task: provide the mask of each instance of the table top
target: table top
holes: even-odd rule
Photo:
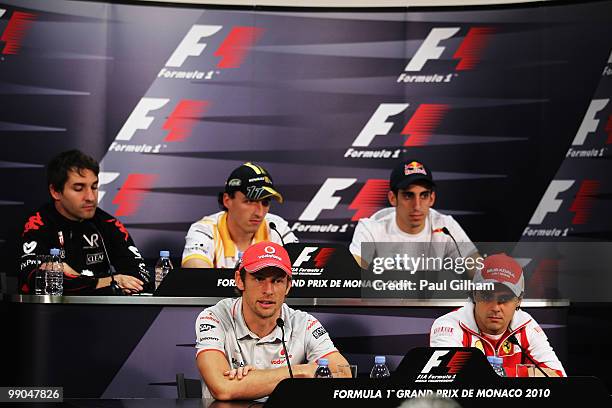
[[[6,302],[36,304],[83,304],[134,305],[169,306],[194,306],[213,305],[224,298],[218,297],[161,297],[148,295],[126,296],[62,296],[40,295],[3,295],[2,300]],[[465,304],[465,300],[457,299],[422,299],[378,298],[294,298],[288,297],[285,302],[291,306],[330,306],[371,307],[459,307]],[[542,299],[524,299],[521,304],[522,307],[529,308],[560,307],[569,307],[570,301],[562,299],[558,300]]]

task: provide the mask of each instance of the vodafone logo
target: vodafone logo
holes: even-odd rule
[[[583,180],[579,183],[574,180],[552,180],[542,198],[529,222],[529,226],[525,228],[522,235],[529,237],[565,237],[571,229],[571,227],[559,228],[533,228],[532,225],[541,225],[552,214],[557,214],[564,206],[569,213],[574,213],[571,222],[571,226],[583,225],[588,223],[600,189],[600,181],[596,180]],[[573,196],[573,199],[569,205],[565,204]],[[576,192],[572,195],[572,191]]]
[[[208,47],[208,43],[201,40],[206,39],[212,40],[220,33],[224,32],[224,26],[218,25],[193,25],[178,45],[158,74],[158,78],[174,79],[203,80],[211,79],[220,73],[220,70],[238,68],[243,63],[254,44],[259,40],[263,33],[263,29],[258,27],[240,26],[233,27],[222,40],[212,55],[218,59],[215,69],[201,71],[197,69],[185,70],[180,69],[191,59],[200,57]]]
[[[461,27],[437,27],[431,29],[429,33],[406,66],[403,73],[398,77],[397,82],[404,83],[434,83],[449,82],[458,75],[453,71],[461,71],[472,70],[480,63],[482,55],[495,31],[493,27],[472,27],[468,29],[464,38],[451,56],[447,56],[457,61],[451,72],[420,75],[414,74],[423,70],[426,65],[432,61],[441,60],[447,52],[447,44],[461,32]]]
[[[266,246],[264,249],[264,251],[268,254],[274,254],[276,251],[274,247],[270,246]]]
[[[1,51],[1,55],[14,55],[18,54],[22,47],[23,40],[27,34],[36,18],[36,14],[19,11],[14,11],[11,16],[0,38],[0,42],[4,43],[4,46]],[[7,10],[5,9],[0,9],[0,19],[6,14]]]

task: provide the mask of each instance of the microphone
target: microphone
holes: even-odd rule
[[[454,243],[459,255],[459,257],[463,257],[460,250],[458,245],[455,239],[448,229],[446,228],[448,227],[445,227],[441,228],[441,230],[444,234],[449,236],[452,240]]]
[[[508,341],[514,345],[517,345],[521,350],[521,351],[535,366],[545,377],[550,377],[529,354],[520,344],[519,340],[514,336],[516,335],[512,335],[508,337]]]
[[[286,359],[287,364],[290,376],[290,378],[294,378],[292,371],[290,360],[290,358],[286,345],[285,340],[284,323],[283,319],[279,317],[276,321],[276,325],[281,329],[282,335],[281,341],[285,353]]]
[[[276,224],[273,222],[269,222],[269,226],[271,230],[275,231],[279,236],[283,247],[284,245],[285,247],[284,239],[283,241],[283,237],[280,233],[276,227]],[[277,322],[278,324],[278,321]],[[282,326],[281,327],[282,329]]]
[[[107,261],[109,265],[109,274],[111,279],[110,288],[112,295],[120,296],[124,295],[122,288],[119,285],[114,278],[115,272],[116,272],[112,264],[107,250],[105,244],[102,234],[93,221],[90,221],[90,223],[98,234],[100,238],[102,245],[103,250]]]

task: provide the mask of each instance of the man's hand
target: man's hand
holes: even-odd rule
[[[318,366],[316,362],[310,362],[312,363],[303,364],[292,366],[293,373],[295,378],[314,378],[315,373]]]
[[[135,277],[128,275],[118,274],[114,275],[114,279],[125,294],[131,294],[139,292],[143,290],[143,282]],[[110,286],[112,281],[111,277],[106,277],[104,278],[99,278],[97,283],[96,288],[97,289],[105,287]]]
[[[128,294],[135,293],[139,292],[143,290],[143,282],[135,277],[128,275],[116,274],[118,275],[114,275],[114,279],[117,283],[124,293]]]
[[[224,376],[228,376],[228,379],[232,380],[236,377],[239,381],[240,380],[248,374],[248,372],[257,369],[254,367],[249,365],[245,365],[247,366],[240,367],[237,369],[232,369],[224,372]]]

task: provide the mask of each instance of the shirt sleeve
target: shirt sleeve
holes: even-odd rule
[[[363,220],[360,220],[357,225],[354,232],[352,240],[349,246],[349,250],[354,256],[358,256],[363,260],[369,265],[371,263],[374,256],[374,246],[375,240],[373,235]],[[372,243],[372,245],[367,245],[367,248],[363,248],[363,243]]]
[[[280,221],[277,223],[277,227],[282,237],[282,240],[284,244],[293,243],[298,243],[299,241],[295,234],[292,232],[287,222],[283,219],[279,217],[278,217]]]
[[[551,346],[543,329],[533,320],[526,326],[525,331],[529,344],[528,351],[530,355],[536,362],[541,363],[540,367],[546,367],[556,371],[561,376],[566,377],[567,375],[559,359]]]
[[[208,309],[206,309],[200,313],[195,323],[196,345],[196,357],[201,352],[209,350],[216,350],[225,354],[225,332],[217,316],[215,316],[213,312]]]
[[[185,238],[185,245],[182,257],[182,264],[183,266],[188,259],[200,259],[206,262],[212,266],[214,266],[214,235],[212,225],[199,222],[192,224]]]
[[[461,327],[445,316],[443,316],[435,320],[430,331],[430,347],[463,347],[463,333]]]
[[[34,273],[37,268],[37,257],[41,255],[48,255],[50,248],[48,228],[44,224],[40,212],[37,212],[26,221],[20,241],[19,264],[19,292],[25,294],[30,294],[34,293],[35,278]]]
[[[306,314],[307,321],[305,333],[305,341],[304,339],[306,360],[310,363],[331,353],[338,351],[334,345],[328,333],[319,321],[311,315]]]

